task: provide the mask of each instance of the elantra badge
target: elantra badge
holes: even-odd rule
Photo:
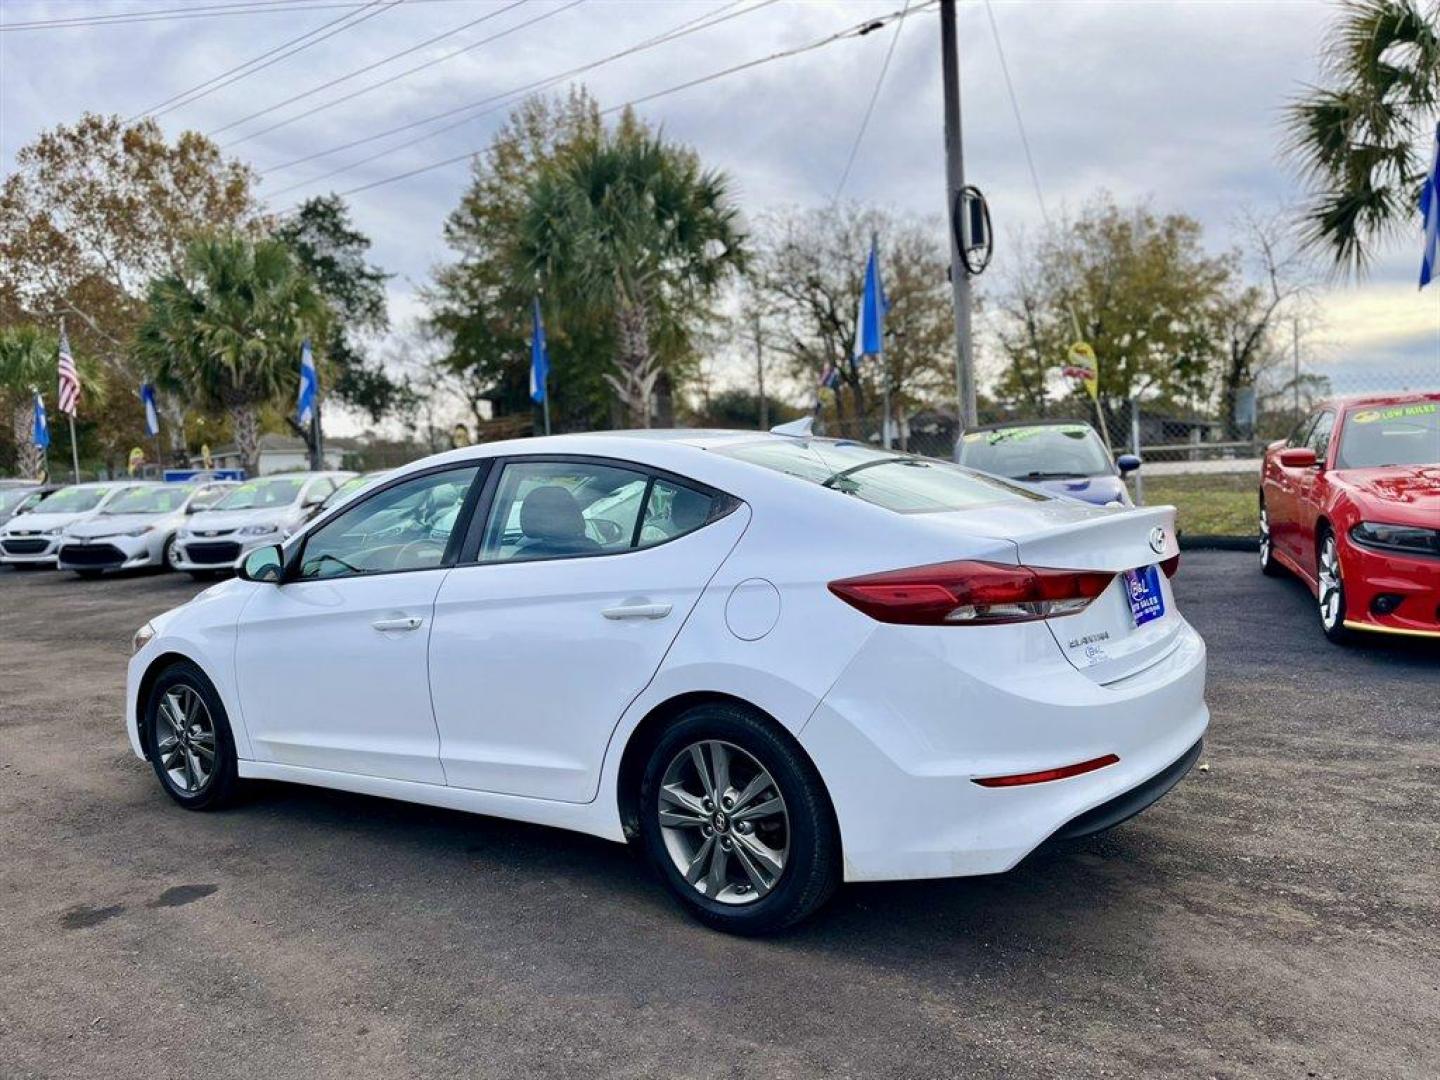
[[[1164,552],[1166,537],[1165,530],[1161,527],[1157,526],[1150,531],[1148,543],[1154,553],[1159,554]]]

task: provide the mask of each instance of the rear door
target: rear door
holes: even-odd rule
[[[738,540],[748,520],[748,508],[721,493],[632,464],[608,459],[510,458],[489,479],[485,514],[479,515],[464,557],[444,581],[436,598],[429,654],[430,682],[445,774],[451,786],[569,802],[593,799],[606,746],[619,717],[650,680],[707,583]]]

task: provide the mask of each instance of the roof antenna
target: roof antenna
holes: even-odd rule
[[[813,433],[814,417],[812,413],[797,420],[775,426],[770,428],[770,433],[778,435],[801,438],[811,438]]]

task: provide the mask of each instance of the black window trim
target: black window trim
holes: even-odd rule
[[[348,580],[450,569],[456,564],[482,492],[494,471],[494,458],[477,457],[465,460],[446,462],[391,478],[366,490],[353,501],[348,501],[315,519],[287,554],[281,584],[332,583]],[[327,524],[393,488],[420,478],[465,469],[478,469],[465,496],[440,563],[433,567],[386,570],[318,578],[305,578],[300,576],[305,550],[312,536]]]
[[[650,551],[697,532],[734,512],[744,502],[739,498],[705,483],[658,466],[625,458],[588,454],[537,453],[503,455],[488,459],[492,464],[457,561],[456,566],[499,566],[613,557]],[[496,559],[479,560],[485,526],[491,511],[501,476],[508,465],[530,463],[586,464],[635,471],[646,477],[647,485],[641,503],[631,546],[615,550],[555,557]],[[650,494],[657,478],[712,498],[712,510],[705,522],[696,528],[642,548],[635,546]]]

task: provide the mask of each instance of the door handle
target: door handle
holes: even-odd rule
[[[601,613],[605,618],[613,620],[632,619],[662,619],[672,611],[672,605],[668,603],[659,604],[629,604],[603,609]]]
[[[379,619],[372,622],[372,627],[378,631],[408,631],[416,629],[423,623],[423,618],[410,616],[406,617]]]

